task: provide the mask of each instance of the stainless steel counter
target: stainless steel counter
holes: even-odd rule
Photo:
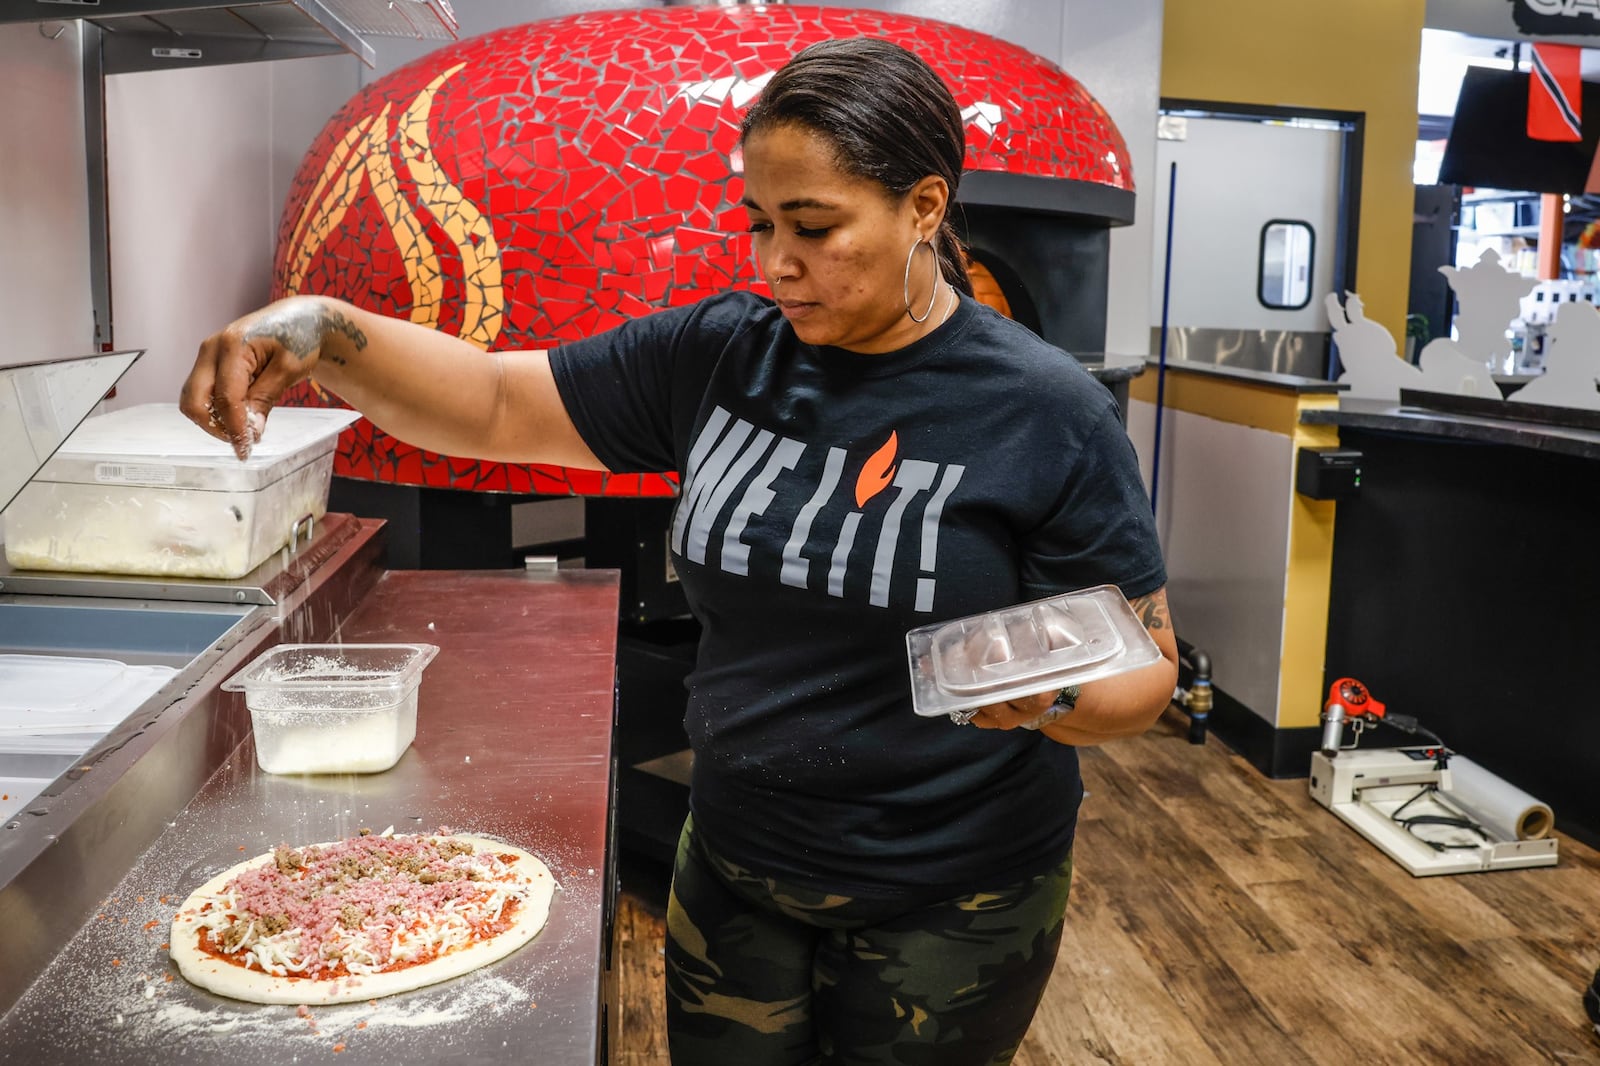
[[[603,1061],[612,901],[609,851],[617,596],[612,572],[566,571],[543,575],[479,572],[386,572],[329,639],[348,641],[427,641],[441,647],[421,684],[416,742],[391,771],[373,775],[277,778],[257,771],[251,739],[246,737],[186,807],[171,820],[0,1022],[0,1061],[40,1064],[96,1061],[274,1063],[333,1060],[342,1063],[534,1061],[547,1066]],[[546,928],[534,941],[498,964],[432,988],[358,1005],[313,1008],[308,1019],[291,1007],[251,1006],[188,987],[165,956],[168,922],[184,896],[216,872],[283,841],[306,843],[392,826],[397,833],[453,828],[497,836],[542,856],[561,884]],[[241,697],[223,694],[214,713],[232,716]]]

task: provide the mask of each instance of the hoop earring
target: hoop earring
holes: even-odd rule
[[[933,310],[938,294],[939,271],[937,253],[933,251],[932,241],[919,236],[908,253],[903,281],[903,297],[906,307],[906,312],[913,322],[920,324],[928,319]],[[928,244],[933,258],[934,273],[929,305],[921,318],[912,313],[909,289],[909,278],[912,262],[916,249],[924,243]]]

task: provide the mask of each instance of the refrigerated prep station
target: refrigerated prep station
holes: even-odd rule
[[[168,1062],[178,1046],[204,1061],[277,1062],[300,1053],[338,1051],[346,1061],[477,1061],[513,1045],[549,1064],[605,1061],[612,984],[609,947],[615,883],[611,815],[617,583],[610,571],[382,571],[383,523],[325,512],[332,448],[347,413],[279,410],[246,462],[160,404],[82,419],[138,353],[0,369],[7,563],[0,570],[0,968],[0,1060]],[[307,1011],[234,1002],[187,985],[167,958],[167,932],[178,903],[213,874],[282,843],[317,843],[368,832],[434,832],[448,828],[503,839],[543,858],[560,884],[546,929],[507,959],[454,981],[383,1000]],[[353,704],[335,711],[331,733],[279,716],[258,687],[263,662],[280,677],[298,676],[280,659],[298,645],[324,645],[344,663],[335,684]],[[360,660],[358,646],[388,647],[387,658]],[[35,459],[19,473],[11,456]]]

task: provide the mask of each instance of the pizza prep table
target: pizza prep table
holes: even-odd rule
[[[382,571],[376,564],[380,523],[331,515],[351,528],[289,595],[270,606],[239,607],[240,621],[26,810],[0,829],[0,1063],[119,1063],[454,1062],[534,1061],[546,1066],[604,1063],[615,989],[610,966],[615,885],[612,815],[617,579],[612,571]],[[171,916],[187,894],[217,872],[284,842],[304,844],[389,828],[399,833],[458,829],[503,839],[543,858],[560,885],[544,932],[510,957],[461,978],[385,999],[309,1009],[239,1003],[191,987],[178,975],[165,950]],[[267,646],[299,642],[431,642],[441,649],[422,677],[415,742],[393,769],[379,774],[275,777],[257,769],[243,695],[219,691],[220,684]],[[61,597],[16,595],[6,588],[0,602],[55,602]]]

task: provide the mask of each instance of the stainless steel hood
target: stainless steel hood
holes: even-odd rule
[[[455,39],[457,22],[448,0],[171,0],[0,0],[0,23],[57,21],[81,18],[102,32],[104,74],[344,53],[354,54],[370,67],[375,63],[373,50],[363,38],[376,35],[445,40]]]

